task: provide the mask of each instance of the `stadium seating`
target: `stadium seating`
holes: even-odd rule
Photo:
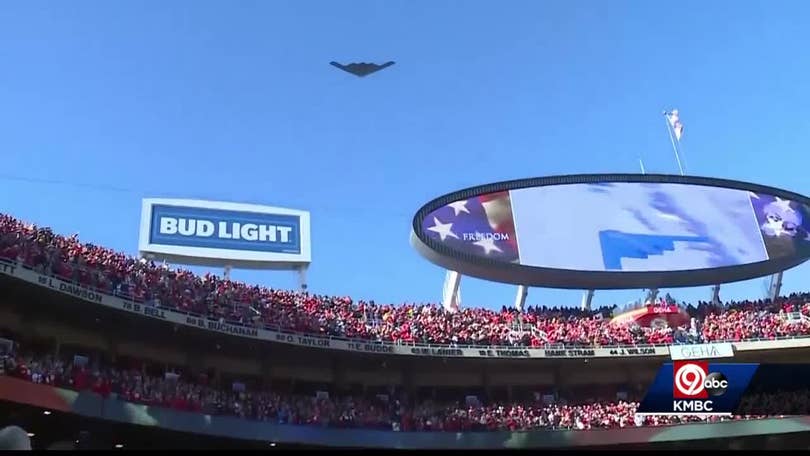
[[[793,295],[775,302],[753,301],[728,303],[720,308],[701,303],[686,310],[698,321],[694,328],[646,328],[608,323],[611,309],[603,308],[590,312],[561,308],[530,308],[521,313],[506,308],[496,311],[479,308],[467,308],[455,313],[445,312],[440,305],[382,305],[371,302],[355,302],[349,297],[324,296],[265,288],[228,280],[209,274],[198,276],[186,270],[173,269],[92,244],[82,244],[76,236],[65,237],[5,215],[0,215],[0,259],[16,261],[40,272],[53,275],[91,288],[159,306],[208,316],[230,322],[318,335],[368,340],[434,344],[541,347],[562,345],[576,347],[683,343],[769,339],[786,336],[810,335],[810,323],[805,319],[797,321],[785,318],[785,312],[800,310],[805,315],[810,314],[809,294]],[[517,332],[515,326],[532,329]]]
[[[786,312],[810,313],[809,294],[796,294],[776,302],[756,301],[729,303],[719,308],[702,303],[687,309],[698,323],[693,327],[669,328],[644,328],[609,323],[610,307],[589,312],[562,308],[530,308],[521,313],[504,307],[499,311],[472,308],[449,314],[438,305],[381,305],[370,302],[355,302],[349,297],[321,296],[252,286],[211,275],[198,276],[184,270],[172,269],[98,246],[81,243],[76,236],[63,236],[0,214],[0,259],[15,261],[44,274],[52,274],[102,292],[234,322],[320,335],[411,343],[540,346],[558,345],[575,346],[637,345],[656,343],[687,343],[810,335],[810,324],[784,318]],[[474,431],[551,429],[587,429],[661,425],[727,419],[716,417],[636,416],[636,401],[615,401],[615,397],[589,403],[541,402],[460,404],[416,400],[400,393],[387,397],[315,397],[252,389],[240,391],[185,376],[148,374],[144,371],[110,366],[73,365],[73,361],[44,354],[18,354],[3,358],[0,373],[35,382],[77,390],[91,390],[101,395],[137,403],[203,413],[290,424],[418,431]],[[786,393],[785,397],[767,400],[796,402],[802,394]],[[515,323],[533,330],[515,334]]]
[[[608,400],[582,404],[560,402],[549,404],[539,400],[521,403],[442,403],[435,401],[413,401],[403,394],[386,397],[342,397],[282,394],[270,391],[236,391],[232,388],[217,387],[209,382],[171,375],[149,375],[145,369],[123,369],[87,364],[75,365],[67,359],[57,359],[50,355],[29,353],[4,357],[0,362],[0,373],[33,382],[80,391],[91,391],[111,399],[212,415],[224,415],[283,424],[407,431],[484,431],[554,429],[561,430],[580,430],[669,425],[687,422],[713,422],[731,419],[757,419],[765,416],[708,417],[686,416],[639,416],[635,414],[637,402]]]

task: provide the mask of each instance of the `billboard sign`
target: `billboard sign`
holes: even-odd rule
[[[748,364],[716,363],[703,360],[688,360],[686,361],[676,361],[662,365],[647,393],[639,406],[637,413],[641,415],[670,415],[729,416],[734,414],[752,382],[756,383],[758,371],[768,370],[760,367],[768,365]]]
[[[670,355],[672,360],[677,361],[701,359],[730,358],[734,358],[734,351],[732,343],[712,343],[708,344],[699,344],[677,345],[670,346]]]
[[[470,189],[437,199],[422,208],[414,219],[413,240],[420,252],[444,266],[469,275],[500,280],[487,272],[510,271],[507,281],[525,285],[569,287],[565,282],[547,275],[553,271],[578,272],[569,276],[572,288],[627,288],[626,279],[641,287],[685,286],[718,283],[756,277],[797,265],[810,257],[810,206],[807,197],[772,188],[732,181],[684,176],[654,175],[583,175],[544,178],[502,183]],[[529,271],[544,272],[528,281]],[[703,272],[704,283],[697,279],[696,271]],[[457,263],[465,264],[468,270],[453,267]]]
[[[309,213],[304,211],[248,204],[179,199],[143,199],[139,245],[140,253],[181,263],[215,265],[228,265],[239,267],[273,268],[297,267],[308,264],[311,260],[310,241],[310,222]]]

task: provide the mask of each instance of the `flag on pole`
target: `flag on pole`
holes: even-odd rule
[[[684,127],[679,118],[679,111],[676,109],[665,113],[670,125],[673,130],[676,140],[680,141],[682,136]]]

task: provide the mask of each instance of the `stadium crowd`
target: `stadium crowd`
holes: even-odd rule
[[[521,312],[504,308],[500,311],[467,308],[453,314],[436,305],[379,305],[372,302],[355,302],[347,297],[331,297],[252,286],[211,275],[197,276],[186,270],[172,269],[78,240],[77,236],[63,236],[0,214],[0,259],[15,261],[41,273],[53,275],[105,293],[116,294],[150,305],[181,310],[239,323],[329,336],[411,343],[546,346],[556,344],[575,346],[663,343],[687,343],[810,334],[808,322],[785,319],[785,312],[809,313],[808,295],[794,295],[773,303],[766,301],[729,303],[720,308],[703,303],[686,308],[694,321],[678,328],[610,324],[611,307],[592,311],[558,308],[529,308]],[[4,355],[0,373],[34,382],[78,390],[91,390],[106,397],[174,409],[290,424],[420,431],[425,430],[464,431],[548,429],[585,429],[674,424],[686,421],[707,421],[721,418],[636,416],[637,402],[608,398],[587,403],[568,403],[564,400],[503,403],[417,401],[400,393],[375,397],[315,395],[310,396],[216,385],[203,379],[171,374],[153,375],[144,370],[95,365],[41,354]],[[515,332],[516,322],[531,331]]]
[[[206,379],[195,379],[173,374],[159,376],[148,374],[146,369],[95,366],[78,356],[72,361],[48,355],[9,354],[0,361],[0,373],[32,382],[81,391],[92,391],[106,398],[180,410],[286,424],[402,431],[485,431],[508,430],[581,430],[668,425],[689,422],[713,422],[732,418],[684,416],[636,416],[637,403],[630,401],[605,400],[583,404],[567,403],[563,399],[551,403],[538,399],[521,403],[483,403],[479,401],[446,403],[435,401],[411,401],[405,394],[381,395],[372,397],[317,395],[306,396],[265,391],[251,391],[244,387],[218,387]],[[755,419],[751,417],[737,416],[732,419]]]
[[[528,308],[522,312],[506,308],[496,311],[479,308],[466,308],[456,312],[447,312],[439,305],[380,305],[373,302],[355,302],[349,297],[325,296],[253,286],[208,274],[199,276],[185,270],[171,268],[88,243],[81,243],[76,235],[67,237],[0,213],[0,259],[15,261],[44,274],[50,274],[108,294],[114,294],[151,305],[203,315],[232,323],[318,335],[356,339],[413,343],[469,345],[548,346],[597,346],[690,343],[713,341],[738,341],[755,338],[769,339],[810,334],[810,323],[805,319],[798,321],[785,318],[786,310],[810,314],[809,294],[793,295],[776,302],[764,301],[732,302],[719,307],[704,303],[686,309],[693,318],[692,324],[679,327],[641,327],[630,324],[610,324],[612,308],[601,308],[590,312],[564,308]]]
[[[793,389],[775,392],[771,391],[765,393],[761,392],[748,394],[744,395],[737,410],[742,413],[755,414],[771,413],[775,410],[779,410],[780,413],[790,416],[807,416],[810,412],[810,391],[806,388]]]

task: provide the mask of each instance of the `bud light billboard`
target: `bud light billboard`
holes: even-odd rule
[[[697,286],[748,279],[780,271],[798,265],[810,256],[810,200],[804,196],[774,188],[734,181],[688,176],[630,174],[561,176],[507,182],[468,189],[439,198],[422,207],[414,218],[412,241],[419,252],[435,263],[466,275],[523,285],[570,288],[623,288]]]
[[[143,199],[139,247],[141,254],[180,263],[265,268],[293,268],[305,265],[311,261],[309,212],[304,211],[248,204],[177,199]]]

